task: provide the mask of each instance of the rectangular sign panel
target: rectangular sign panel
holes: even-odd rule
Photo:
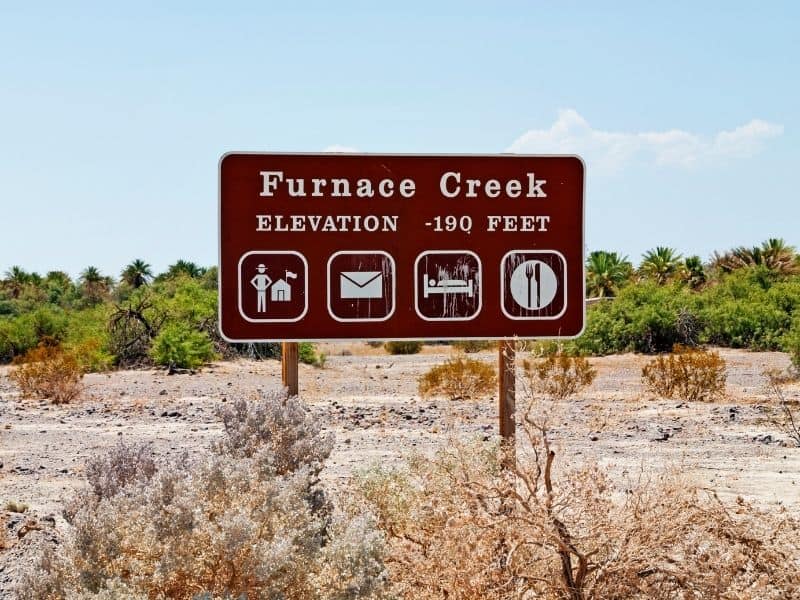
[[[288,341],[341,339],[478,339],[575,337],[584,327],[584,164],[574,156],[285,154],[229,153],[220,160],[220,330],[229,341]]]

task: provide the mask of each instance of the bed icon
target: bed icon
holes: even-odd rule
[[[474,293],[474,280],[452,279],[446,275],[438,280],[428,276],[426,273],[421,276],[422,281],[423,297],[427,298],[432,294],[465,294],[469,297],[472,297]]]
[[[420,253],[417,257],[414,268],[415,310],[418,316],[425,321],[465,321],[473,319],[480,313],[482,301],[482,270],[480,258],[471,250],[431,250]]]

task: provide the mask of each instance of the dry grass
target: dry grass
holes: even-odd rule
[[[31,398],[46,398],[56,404],[67,403],[77,398],[82,390],[82,383],[83,371],[77,359],[71,354],[64,351],[60,346],[44,343],[33,349],[14,361],[16,368],[9,374],[9,378],[19,387],[24,397]]]
[[[496,370],[493,366],[481,361],[468,358],[459,355],[448,359],[445,363],[433,367],[419,379],[419,391],[422,397],[429,397],[435,395],[442,395],[452,400],[463,399],[476,399],[488,396],[494,393],[497,383],[497,375]]]
[[[404,470],[373,469],[362,476],[356,488],[367,507],[375,513],[390,545],[386,562],[396,596],[410,600],[548,599],[563,600],[702,598],[772,599],[798,597],[800,591],[800,523],[785,513],[764,514],[741,499],[731,506],[724,505],[717,496],[694,487],[673,473],[616,484],[603,468],[591,463],[576,469],[558,469],[551,424],[563,421],[555,395],[566,389],[578,391],[591,379],[578,369],[556,369],[568,373],[561,385],[531,389],[521,428],[522,445],[515,461],[500,447],[455,441],[434,458],[415,457]],[[554,395],[541,394],[548,388]]]
[[[555,353],[539,360],[523,360],[522,365],[529,391],[529,393],[543,395],[554,400],[563,400],[592,384],[598,372],[591,366],[586,358],[566,355],[562,353]]]
[[[664,397],[693,401],[709,401],[722,396],[725,390],[726,372],[726,363],[718,353],[695,348],[688,348],[676,345],[671,354],[657,357],[645,365],[642,371],[643,382],[649,390]]]
[[[768,387],[770,391],[777,400],[781,413],[777,423],[788,437],[794,442],[797,447],[800,447],[800,414],[795,414],[797,406],[797,402],[794,403],[794,407],[785,397],[783,391],[783,386],[789,383],[797,382],[798,376],[794,369],[784,372],[777,370],[769,370],[764,373],[768,380]]]

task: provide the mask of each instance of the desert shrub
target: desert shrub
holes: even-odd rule
[[[704,326],[702,339],[704,343],[755,350],[774,350],[779,348],[781,339],[791,326],[792,314],[800,304],[800,279],[776,282],[773,277],[764,277],[764,269],[741,269],[724,277],[719,283],[697,297],[697,304]]]
[[[541,394],[555,400],[563,400],[592,384],[597,373],[586,358],[572,356],[562,353],[549,355],[539,360],[523,359],[522,365],[526,380],[531,392]]]
[[[304,466],[317,474],[333,448],[333,434],[323,434],[319,423],[310,419],[300,399],[276,395],[267,395],[259,402],[249,402],[239,398],[220,412],[225,435],[212,446],[218,454],[242,458],[251,458],[260,450],[267,450],[273,470],[282,475],[293,472]]]
[[[167,315],[168,320],[183,322],[202,330],[204,324],[211,321],[216,322],[218,297],[216,290],[207,288],[200,279],[183,276],[163,280],[152,286],[151,292],[155,308]]]
[[[736,348],[746,348],[759,351],[778,349],[782,336],[788,328],[790,316],[775,306],[769,304],[758,298],[752,298],[748,300],[730,300],[713,304],[705,309],[702,314],[706,324],[704,340],[708,343]]]
[[[316,347],[313,343],[307,342],[302,342],[298,344],[298,357],[300,362],[314,366],[320,367],[324,367],[327,358],[325,354],[317,351]]]
[[[583,335],[572,343],[566,345],[570,353],[598,355],[631,351],[649,353],[669,350],[676,343],[686,342],[684,324],[688,318],[694,319],[692,293],[679,285],[661,286],[651,282],[642,282],[622,289],[614,300],[593,305],[587,310],[587,324]]]
[[[102,499],[91,490],[81,492],[82,503],[72,517],[64,541],[49,553],[44,552],[23,577],[17,596],[22,600],[65,600],[75,598],[116,598],[112,590],[118,589],[131,598],[195,599],[280,598],[287,600],[351,600],[383,597],[386,581],[383,563],[383,539],[369,516],[332,511],[316,474],[330,451],[330,442],[298,401],[281,397],[268,397],[255,401],[238,401],[221,413],[226,430],[211,452],[158,463],[152,475],[136,475],[148,461],[135,451],[125,450],[116,459],[95,461],[94,477],[102,470],[123,471],[103,474],[98,481],[118,483],[100,486]]]
[[[33,310],[17,316],[0,318],[0,361],[8,362],[34,348],[40,344],[45,338],[61,341],[65,338],[68,324],[67,318],[63,310],[47,306],[41,306]]]
[[[215,357],[211,341],[206,333],[195,330],[185,323],[174,322],[163,326],[153,341],[150,354],[155,363],[173,368],[185,368],[194,369],[211,360]]]
[[[388,537],[387,563],[395,595],[403,599],[490,598],[505,600],[524,598],[600,600],[608,598],[693,598],[722,597],[758,599],[792,597],[799,588],[800,576],[795,566],[800,556],[800,522],[788,512],[763,513],[739,498],[730,506],[670,472],[615,482],[604,467],[592,464],[555,469],[556,447],[549,424],[565,420],[555,412],[563,403],[534,401],[523,414],[517,458],[509,464],[505,450],[494,445],[454,441],[432,459],[422,455],[413,457],[405,468],[389,470],[377,468],[361,475],[355,488]]]
[[[68,320],[66,335],[62,344],[64,348],[74,355],[85,372],[100,372],[109,370],[114,365],[114,357],[109,351],[109,335],[108,322],[112,311],[110,305],[104,304],[88,309],[67,312]]]
[[[46,398],[57,404],[70,402],[79,396],[82,390],[81,380],[84,374],[76,358],[55,343],[49,343],[45,342],[13,361],[16,366],[9,375],[10,379],[17,384],[24,397],[35,398]]]
[[[166,313],[155,303],[152,292],[147,288],[141,287],[134,292],[126,302],[116,306],[109,318],[108,329],[108,350],[115,358],[115,365],[125,367],[138,366],[149,362],[152,341],[159,333],[167,318]]]
[[[780,409],[780,417],[776,418],[777,423],[788,437],[798,447],[800,447],[800,414],[796,414],[797,403],[791,404],[786,398],[783,391],[783,385],[796,382],[800,375],[796,369],[790,369],[786,371],[782,371],[778,369],[766,370],[764,374],[767,378],[769,388],[776,400]]]
[[[782,347],[789,355],[793,366],[796,372],[800,375],[800,313],[798,313],[795,318],[792,327],[784,336],[782,342]]]
[[[556,471],[554,467],[556,453],[544,420],[526,418],[523,429],[528,449],[510,469],[499,468],[506,456],[495,446],[455,441],[433,458],[415,456],[405,468],[389,470],[377,468],[360,475],[355,488],[369,510],[373,511],[388,540],[387,564],[396,597],[411,600],[430,600],[488,598],[507,600],[522,598],[601,600],[609,598],[701,598],[722,597],[760,599],[794,597],[800,584],[796,562],[800,556],[800,523],[787,512],[763,513],[740,499],[731,507],[670,473],[616,483],[602,467],[591,464]]]
[[[481,361],[460,356],[456,356],[449,359],[444,363],[433,367],[426,373],[419,378],[418,386],[419,392],[424,398],[434,395],[443,395],[452,400],[461,399],[475,399],[490,395],[496,390],[497,382],[497,373],[494,366]]]
[[[490,350],[496,348],[496,342],[491,340],[461,340],[452,342],[452,347],[465,353],[475,353]]]
[[[675,346],[671,354],[657,357],[646,364],[642,372],[642,377],[647,389],[664,397],[696,401],[711,400],[724,394],[726,375],[726,363],[717,352]]]
[[[157,470],[156,460],[151,445],[144,443],[127,444],[120,442],[117,446],[87,462],[85,473],[88,485],[97,501],[113,497],[124,488],[137,481],[147,481],[151,479]]]
[[[389,341],[384,344],[384,347],[388,353],[395,355],[401,355],[416,354],[420,352],[423,344],[419,341]]]
[[[13,501],[13,500],[7,502],[4,507],[5,511],[16,513],[24,513],[28,511],[29,507],[27,504],[21,502]]]
[[[107,371],[112,368],[114,361],[114,357],[106,351],[101,340],[97,339],[85,339],[79,342],[64,345],[65,349],[76,359],[81,369],[85,373],[94,373]]]

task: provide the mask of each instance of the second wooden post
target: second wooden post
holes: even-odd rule
[[[499,383],[499,424],[501,440],[508,451],[507,459],[512,465],[515,458],[515,437],[516,433],[515,408],[516,400],[515,391],[515,342],[512,340],[499,342],[499,363],[498,367]]]
[[[298,367],[299,363],[298,342],[282,342],[282,383],[287,388],[289,397],[297,396],[299,392],[299,388]]]

